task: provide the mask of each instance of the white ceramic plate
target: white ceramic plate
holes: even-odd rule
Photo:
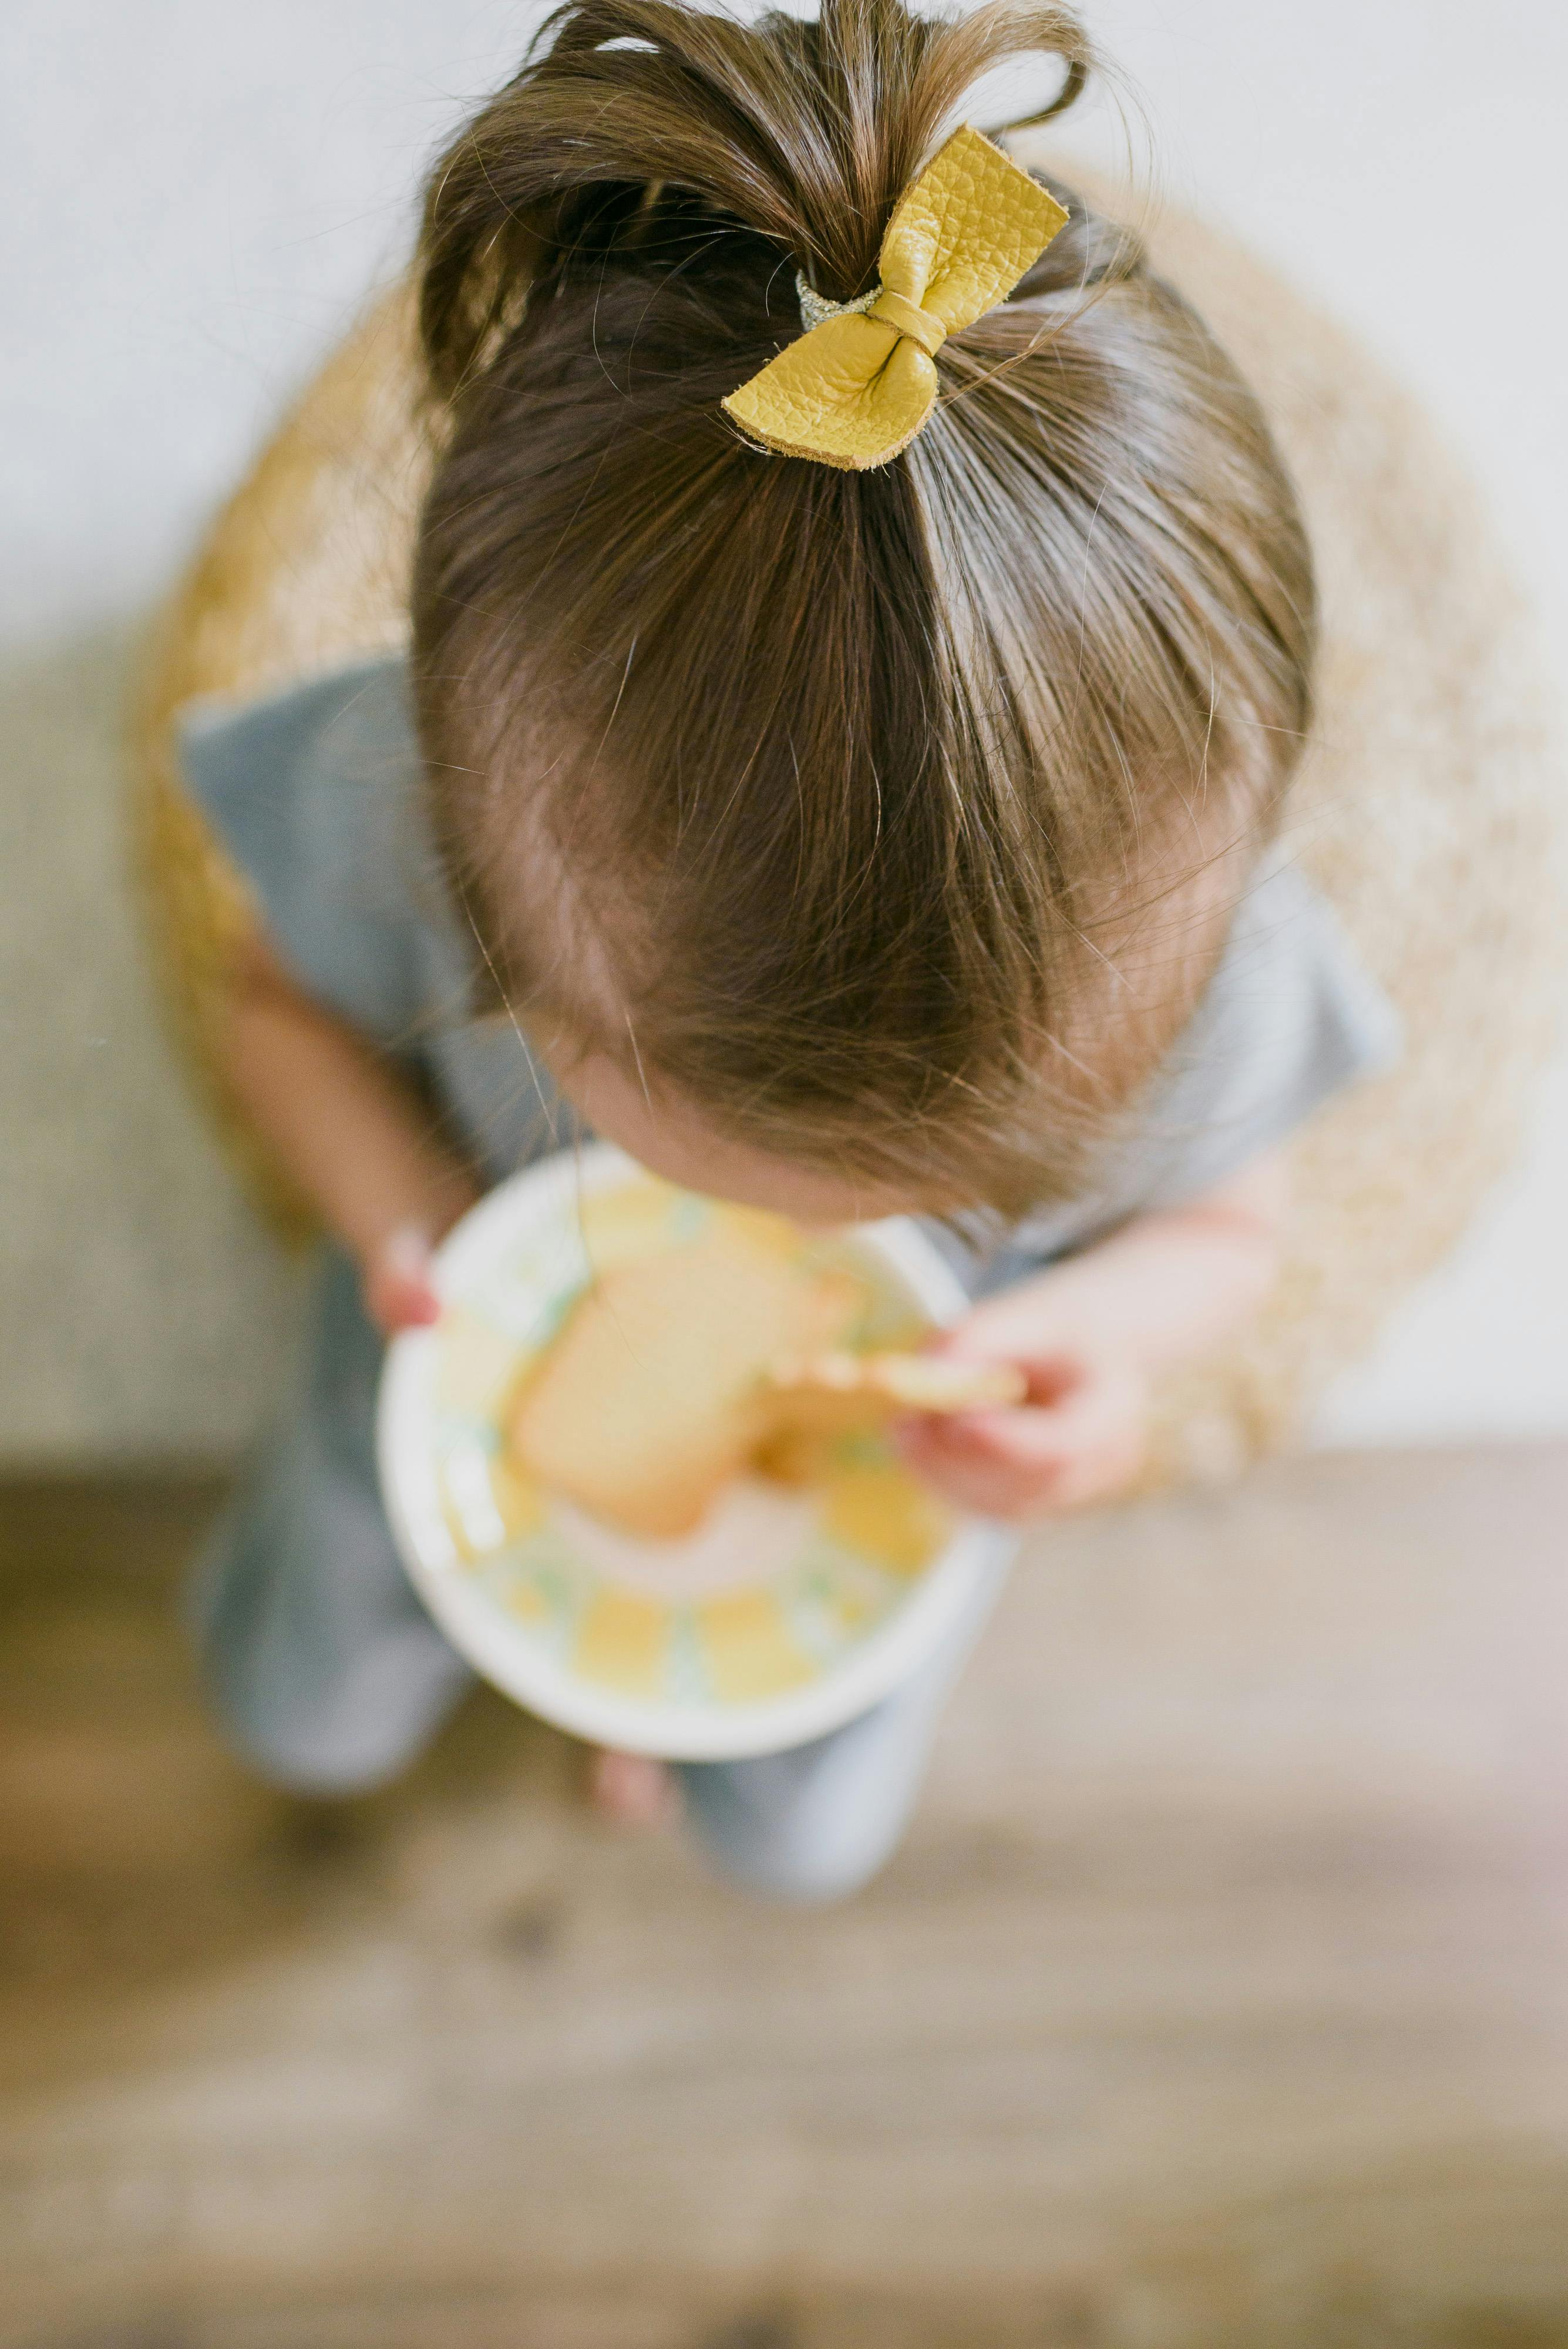
[[[656,1181],[621,1154],[601,1143],[548,1159],[495,1188],[450,1235],[435,1261],[441,1321],[398,1338],[389,1350],[378,1411],[380,1472],[389,1519],[409,1574],[443,1633],[482,1674],[528,1709],[595,1743],[680,1758],[725,1758],[780,1750],[827,1733],[878,1702],[952,1635],[979,1581],[1012,1544],[1005,1528],[943,1510],[878,1439],[848,1439],[826,1483],[802,1495],[748,1477],[723,1497],[701,1532],[683,1541],[641,1542],[616,1534],[532,1485],[508,1455],[504,1432],[508,1398],[597,1267],[693,1237],[716,1217],[744,1215]],[[807,1256],[853,1263],[872,1295],[862,1342],[886,1342],[961,1311],[965,1297],[954,1272],[911,1219],[893,1219],[824,1240],[792,1240]]]

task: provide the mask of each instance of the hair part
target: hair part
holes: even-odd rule
[[[907,452],[859,474],[757,451],[727,421],[719,402],[801,331],[794,272],[837,300],[866,290],[888,214],[982,74],[1028,51],[1061,57],[1066,103],[1091,59],[1068,11],[999,0],[957,20],[921,18],[897,0],[826,0],[817,22],[771,15],[748,25],[663,0],[576,0],[552,17],[522,70],[459,137],[429,183],[421,317],[430,381],[449,421],[421,531],[414,597],[416,694],[443,844],[503,995],[520,1018],[548,1016],[700,1109],[728,1134],[806,1164],[905,1184],[918,1195],[1012,1209],[1075,1190],[1197,1001],[1248,858],[1268,829],[1309,723],[1315,609],[1310,556],[1294,498],[1256,403],[1210,335],[1128,237],[1054,186],[1072,217],[1011,301],[943,344],[938,411]]]

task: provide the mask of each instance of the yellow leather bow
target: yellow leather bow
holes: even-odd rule
[[[722,403],[748,436],[779,452],[854,471],[883,466],[907,446],[929,418],[939,386],[934,356],[948,335],[968,326],[1004,300],[1069,218],[1064,208],[992,142],[966,126],[956,132],[900,199],[885,233],[879,254],[880,288],[867,307],[826,316]]]

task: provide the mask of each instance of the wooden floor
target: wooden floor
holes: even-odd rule
[[[1269,1473],[1238,1493],[1148,1507],[1038,1541],[956,1702],[917,1832],[880,1884],[836,1912],[775,1912],[711,1884],[678,1842],[616,1840],[574,1807],[574,1750],[487,1694],[476,1697],[408,1784],[366,1802],[311,1807],[266,1794],[223,1753],[202,1714],[173,1617],[180,1568],[213,1498],[198,1486],[0,1492],[0,2341],[5,2349],[1540,2349],[1568,2331],[1568,1454],[1323,1459]]]

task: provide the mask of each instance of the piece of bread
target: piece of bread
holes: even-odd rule
[[[857,1353],[838,1350],[775,1362],[770,1376],[772,1398],[767,1427],[753,1458],[758,1471],[778,1482],[799,1488],[818,1481],[831,1470],[836,1448],[846,1436],[877,1433],[893,1418],[912,1412],[950,1414],[969,1410],[1014,1406],[1026,1399],[1027,1381],[1016,1366],[970,1362],[900,1350]]]
[[[765,1433],[771,1400],[767,1370],[780,1357],[805,1355],[840,1340],[864,1298],[850,1276],[815,1272],[722,1225],[689,1246],[638,1258],[608,1271],[577,1303],[514,1406],[510,1433],[517,1456],[536,1478],[613,1526],[646,1537],[676,1537],[695,1530],[723,1485],[742,1469]]]
[[[1028,1385],[1023,1372],[1013,1364],[980,1362],[901,1350],[855,1352],[835,1350],[775,1362],[770,1382],[780,1397],[792,1402],[867,1403],[884,1414],[908,1412],[951,1414],[978,1409],[1015,1406],[1024,1401]]]

